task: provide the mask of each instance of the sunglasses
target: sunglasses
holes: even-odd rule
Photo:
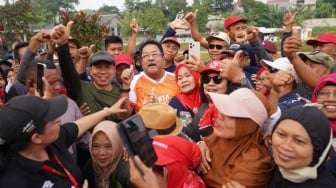
[[[227,46],[217,45],[213,44],[209,44],[209,49],[214,49],[217,48],[215,49],[220,50],[224,47],[225,48],[229,47]]]
[[[220,84],[222,82],[223,78],[219,75],[213,77],[207,76],[209,75],[204,75],[202,78],[202,82],[205,84],[211,83],[210,82],[212,79],[215,84]]]

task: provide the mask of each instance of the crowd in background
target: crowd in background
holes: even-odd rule
[[[66,25],[57,25],[51,31],[41,30],[27,41],[22,40],[20,33],[16,33],[12,48],[0,51],[0,187],[88,187],[92,188],[133,187],[187,187],[262,188],[303,187],[307,188],[336,187],[336,73],[336,33],[324,33],[307,41],[302,42],[293,26],[297,13],[288,13],[283,16],[284,29],[280,49],[271,41],[266,40],[256,26],[248,26],[248,20],[239,16],[228,16],[224,22],[224,31],[212,33],[208,36],[201,36],[196,21],[197,11],[179,15],[169,25],[160,41],[149,39],[136,44],[139,27],[135,19],[130,22],[131,35],[125,50],[122,38],[118,36],[105,37],[104,48],[94,52],[92,46],[82,46],[81,42],[71,36],[72,20]],[[123,120],[136,115],[140,116],[147,130],[155,130],[157,134],[150,139],[157,159],[152,166],[145,165],[145,159],[128,155],[117,128]],[[190,29],[193,39],[206,49],[210,60],[203,63],[202,54],[194,54],[191,48],[181,49],[181,45],[175,36],[177,29]],[[304,42],[313,47],[311,52],[300,52]],[[6,40],[0,33],[0,48],[6,46]],[[38,74],[43,67],[43,78]]]

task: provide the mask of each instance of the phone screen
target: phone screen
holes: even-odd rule
[[[41,97],[42,97],[44,93],[42,92],[44,92],[43,83],[42,77],[44,76],[45,68],[46,70],[46,65],[42,63],[37,63],[37,90],[39,93]]]
[[[143,162],[149,167],[150,167],[154,164],[157,159],[157,156],[154,149],[152,145],[152,141],[148,134],[143,122],[140,116],[136,114],[125,120],[120,124],[118,124],[118,127],[119,133],[130,156],[138,155]]]

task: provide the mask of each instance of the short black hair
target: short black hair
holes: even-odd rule
[[[27,41],[23,42],[19,42],[16,46],[15,44],[14,51],[14,59],[17,60],[21,60],[19,56],[19,50],[22,48],[29,46],[29,42],[25,42]]]
[[[123,45],[123,41],[121,37],[117,36],[110,36],[106,37],[104,42],[105,48],[106,49],[109,44],[114,43],[119,43]]]
[[[161,43],[155,40],[150,39],[150,40],[145,41],[140,48],[140,54],[142,54],[143,48],[148,45],[155,45],[159,48],[160,52],[162,55],[163,57],[164,53]]]

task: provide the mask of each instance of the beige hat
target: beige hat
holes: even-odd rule
[[[158,136],[177,135],[180,133],[183,127],[182,125],[182,121],[178,118],[176,114],[176,110],[174,109],[170,106],[166,104],[156,103],[150,103],[152,104],[147,104],[142,107],[138,113],[141,117],[144,123],[146,128],[156,129]]]
[[[230,45],[230,38],[227,33],[221,32],[217,32],[213,33],[205,39],[208,41],[211,41],[212,39],[216,39],[224,41],[229,45]]]

